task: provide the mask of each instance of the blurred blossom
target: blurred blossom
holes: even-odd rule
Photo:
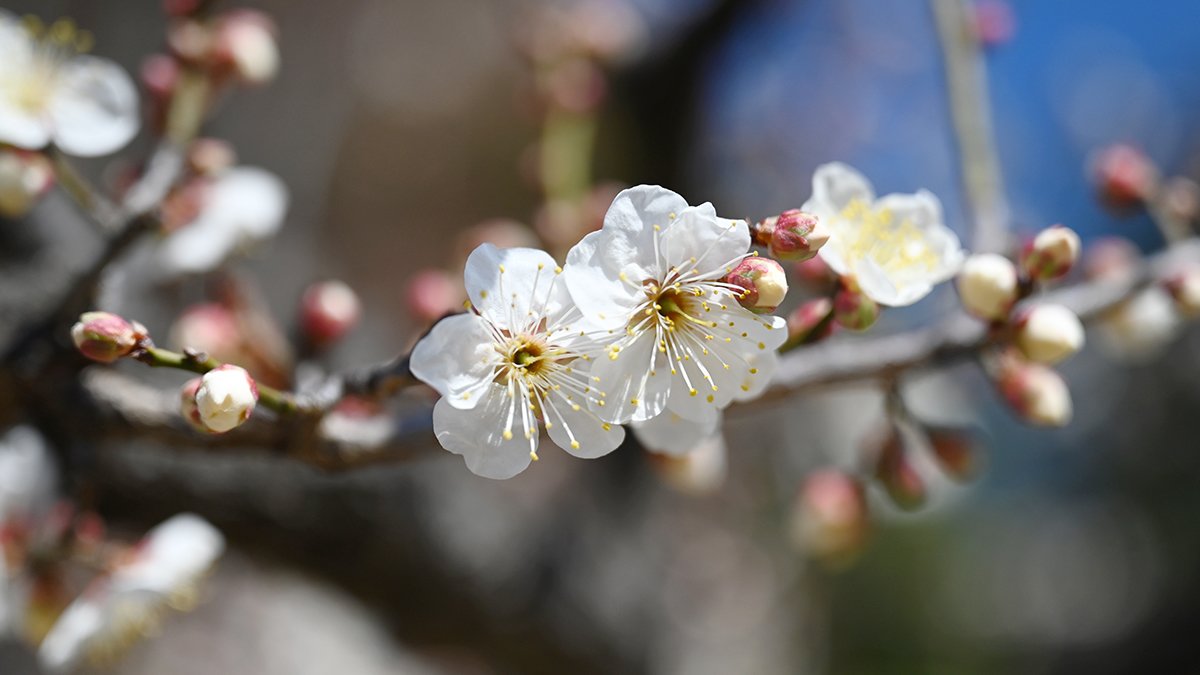
[[[1181,320],[1176,311],[1171,297],[1161,286],[1151,286],[1104,314],[1096,326],[1101,337],[1101,344],[1112,357],[1134,361],[1144,361],[1154,358],[1177,336],[1182,326]]]
[[[865,544],[870,525],[869,515],[864,487],[858,479],[839,470],[825,469],[809,474],[802,483],[791,513],[792,542],[799,550],[833,567],[840,567],[852,561],[861,551]]]
[[[357,324],[361,313],[361,304],[357,294],[343,281],[331,280],[312,284],[306,289],[301,299],[300,318],[300,325],[307,339],[316,346],[326,346],[341,339]]]
[[[728,471],[728,450],[724,437],[719,433],[714,433],[692,443],[683,453],[667,450],[660,444],[657,452],[650,455],[652,466],[667,485],[680,492],[696,496],[712,494],[720,490],[726,482]],[[633,424],[635,435],[642,440],[639,428],[646,425]],[[671,412],[665,412],[655,419],[672,416]],[[647,449],[654,449],[648,443]],[[654,419],[647,424],[655,424]]]
[[[1084,254],[1084,270],[1088,279],[1121,282],[1129,281],[1136,272],[1141,259],[1141,253],[1135,244],[1123,237],[1110,236],[1098,239],[1089,245]]]
[[[23,425],[11,428],[0,439],[0,526],[28,518],[47,509],[53,501],[56,490],[57,474],[55,463],[44,438],[35,428]],[[3,559],[3,541],[0,541],[0,560]]]
[[[105,155],[120,149],[134,137],[140,124],[136,89],[130,76],[116,64],[106,59],[80,54],[91,47],[91,35],[79,30],[68,20],[62,19],[48,27],[33,19],[24,23],[6,11],[0,11],[0,142],[31,150],[39,150],[52,143],[66,153],[81,156]]]
[[[221,362],[244,362],[247,356],[238,322],[233,312],[224,305],[217,303],[205,303],[188,307],[176,320],[170,328],[168,343],[180,350],[191,348],[202,351]]]
[[[55,176],[52,165],[46,157],[41,154],[0,145],[0,216],[8,218],[18,218],[28,213],[54,184]]]
[[[718,415],[702,422],[687,420],[668,410],[652,419],[642,422],[635,422],[631,425],[638,441],[649,451],[674,456],[684,456],[718,433],[721,421]]]
[[[1097,151],[1090,160],[1091,170],[1099,195],[1105,204],[1115,209],[1125,211],[1144,204],[1156,191],[1159,178],[1157,169],[1143,151],[1131,145],[1123,144],[1116,144]]]
[[[152,529],[132,551],[128,558],[119,562],[109,574],[95,579],[78,599],[65,610],[41,644],[38,653],[39,662],[50,672],[63,672],[70,669],[83,658],[121,651],[133,639],[155,629],[165,607],[189,610],[198,600],[198,584],[224,550],[224,537],[211,525],[195,515],[181,513]]]
[[[1013,10],[1008,0],[977,0],[974,7],[974,23],[973,27],[980,42],[988,47],[1001,45],[1011,40],[1016,30],[1016,22]]]
[[[493,218],[479,223],[460,233],[455,240],[455,267],[461,269],[469,255],[481,244],[490,244],[498,248],[537,248],[539,244],[537,235],[526,225],[518,221],[505,218]]]
[[[450,313],[461,310],[465,297],[465,291],[460,283],[449,273],[441,269],[431,268],[420,271],[408,281],[405,290],[405,303],[410,314],[420,322],[431,323]]]

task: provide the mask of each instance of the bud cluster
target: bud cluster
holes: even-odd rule
[[[753,233],[755,243],[766,247],[773,258],[785,261],[801,262],[814,258],[822,247],[829,241],[830,233],[826,225],[815,215],[795,209],[790,209],[756,224]]]

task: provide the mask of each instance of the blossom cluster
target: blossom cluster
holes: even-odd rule
[[[812,198],[799,210],[791,210],[751,227],[744,220],[719,217],[711,203],[691,207],[678,193],[645,184],[618,193],[598,230],[588,234],[567,252],[563,267],[545,252],[528,248],[500,249],[484,243],[469,255],[463,272],[471,310],[439,321],[412,351],[412,372],[443,395],[434,408],[434,431],[443,447],[462,456],[473,473],[492,478],[511,478],[536,460],[541,428],[557,446],[578,457],[594,458],[620,446],[629,423],[646,446],[670,454],[684,454],[718,429],[721,411],[733,403],[758,397],[767,387],[789,334],[787,320],[771,314],[784,300],[788,284],[781,264],[750,250],[756,242],[778,259],[800,261],[820,255],[842,278],[841,305],[852,302],[877,316],[879,305],[901,306],[914,303],[956,272],[963,256],[956,236],[943,224],[939,200],[928,192],[876,199],[868,181],[848,166],[831,163],[816,172]],[[839,316],[850,327],[861,329],[870,324],[852,320]]]

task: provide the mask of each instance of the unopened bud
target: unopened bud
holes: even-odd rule
[[[880,308],[876,302],[856,289],[844,287],[838,291],[834,299],[834,320],[840,325],[850,330],[861,331],[871,327],[876,321],[880,313]]]
[[[165,54],[152,54],[143,61],[140,70],[141,83],[151,98],[161,101],[165,100],[172,96],[178,84],[180,77],[180,66],[178,61],[172,56]]]
[[[817,256],[794,264],[792,270],[796,278],[815,288],[823,290],[828,288],[838,277],[828,265],[821,256]]]
[[[895,505],[903,510],[914,510],[923,505],[927,498],[927,490],[924,481],[909,459],[901,430],[893,425],[879,450],[875,466],[875,475]]]
[[[250,85],[262,85],[272,80],[278,72],[280,59],[273,20],[264,13],[252,10],[239,9],[224,14],[218,21],[214,36],[213,57],[217,64],[232,71],[242,83]]]
[[[1092,162],[1092,170],[1102,200],[1109,206],[1118,210],[1127,210],[1143,204],[1155,192],[1158,181],[1158,171],[1150,160],[1141,150],[1129,145],[1119,144],[1102,149]]]
[[[981,471],[985,460],[982,440],[978,431],[966,428],[926,426],[922,428],[926,434],[932,454],[946,475],[957,481],[966,481],[975,478]]]
[[[1175,338],[1181,327],[1178,304],[1165,289],[1159,286],[1151,286],[1104,314],[1099,325],[1104,345],[1111,354],[1122,359],[1138,361],[1155,356]]]
[[[1040,231],[1023,249],[1020,260],[1021,267],[1032,281],[1045,282],[1060,278],[1068,273],[1078,259],[1081,248],[1080,237],[1071,229],[1058,224]]]
[[[1184,317],[1191,319],[1200,318],[1200,266],[1191,265],[1173,273],[1164,280],[1163,285],[1174,301],[1177,311]]]
[[[967,312],[979,318],[990,320],[1000,320],[1007,316],[1019,295],[1019,284],[1016,269],[1011,261],[999,254],[985,253],[970,256],[964,263],[956,281],[961,301]]]
[[[459,310],[465,294],[461,286],[445,271],[431,268],[419,272],[409,281],[405,291],[405,298],[410,313],[419,320],[430,322],[436,321],[448,313]]]
[[[1076,314],[1064,306],[1052,304],[1042,304],[1022,311],[1014,323],[1016,331],[1015,343],[1029,360],[1051,366],[1073,355],[1081,349],[1085,340],[1085,334],[1083,326]]]
[[[26,215],[54,183],[55,175],[50,162],[40,153],[10,148],[0,148],[0,216],[16,218]]]
[[[92,360],[104,363],[110,363],[131,353],[146,336],[146,329],[136,322],[130,322],[119,316],[105,312],[88,312],[83,314],[70,330],[76,348],[85,356]]]
[[[202,383],[202,378],[197,377],[191,379],[184,384],[180,391],[180,411],[183,418],[194,428],[199,431],[211,432],[202,420],[196,400],[196,395]]]
[[[191,306],[180,315],[171,327],[169,333],[169,343],[180,349],[191,349],[204,352],[220,361],[239,361],[245,358],[242,336],[236,317],[232,311],[223,305],[216,303],[205,303]]]
[[[1016,358],[1009,358],[1001,369],[997,382],[999,390],[1014,411],[1028,422],[1040,426],[1064,426],[1070,421],[1073,412],[1070,394],[1066,384],[1059,374],[1049,367],[1040,364],[1024,362]]]
[[[1173,177],[1163,187],[1161,198],[1162,207],[1170,217],[1186,223],[1196,220],[1200,213],[1200,184],[1194,180],[1186,177]]]
[[[1110,281],[1128,281],[1137,271],[1140,255],[1138,247],[1132,242],[1122,237],[1110,236],[1096,240],[1090,244],[1084,258],[1084,274],[1089,280]]]
[[[782,213],[778,216],[761,221],[756,227],[754,236],[757,241],[767,246],[771,256],[779,260],[788,261],[802,261],[812,259],[829,238],[829,230],[817,216],[794,209]]]
[[[235,365],[222,365],[210,371],[203,376],[195,394],[195,401],[200,417],[201,423],[209,430],[216,433],[224,433],[239,426],[249,419],[254,409],[258,398],[257,385],[247,371]]]
[[[333,280],[314,284],[307,289],[302,297],[300,322],[305,334],[310,341],[317,345],[327,345],[339,340],[357,324],[361,310],[357,294],[347,285],[340,281]]]
[[[774,311],[786,296],[788,286],[785,272],[780,264],[774,260],[755,256],[744,258],[722,281],[734,285],[743,289],[737,300],[741,306],[755,313],[769,313]]]
[[[819,298],[805,302],[795,309],[787,318],[788,334],[788,342],[794,344],[812,342],[825,338],[832,332],[833,324],[830,314],[833,310],[833,301],[828,298]]]
[[[190,169],[197,174],[209,176],[217,174],[233,166],[236,162],[236,153],[231,143],[221,139],[211,138],[202,138],[194,141],[188,149],[187,158]]]
[[[801,485],[792,516],[791,528],[794,544],[808,555],[833,566],[843,566],[854,559],[864,546],[869,529],[868,510],[864,487],[859,480],[839,470],[826,469],[809,474]]]
[[[1006,0],[981,0],[974,5],[974,28],[980,43],[986,47],[994,47],[1008,42],[1014,36],[1016,23],[1013,14],[1012,9]]]

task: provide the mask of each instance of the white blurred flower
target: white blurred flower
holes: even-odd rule
[[[50,188],[53,184],[55,176],[51,165],[43,154],[5,147],[0,147],[0,216],[15,218],[25,215]]]
[[[1053,304],[1042,304],[1022,311],[1016,322],[1016,344],[1028,359],[1039,363],[1053,365],[1073,355],[1082,348],[1085,340],[1084,327],[1076,314],[1064,306]]]
[[[96,579],[62,614],[42,642],[38,652],[39,663],[50,672],[62,672],[71,668],[91,651],[110,645],[120,646],[158,621],[162,608],[168,604],[183,608],[195,601],[196,586],[222,553],[225,545],[224,538],[212,525],[192,514],[179,514],[152,529],[134,549],[132,556],[107,575]]]
[[[68,154],[83,156],[96,156],[111,153],[130,141],[139,128],[139,109],[136,89],[129,75],[112,61],[79,53],[89,47],[90,37],[79,31],[68,20],[61,20],[46,28],[28,22],[24,24],[10,13],[0,11],[0,142],[31,150],[38,150],[52,143]]]
[[[25,519],[48,508],[55,498],[56,490],[56,472],[53,458],[42,435],[33,427],[21,425],[10,429],[0,439],[0,524],[17,519]]]
[[[597,458],[615,449],[625,437],[622,427],[600,420],[588,407],[589,402],[602,404],[604,394],[588,381],[585,365],[599,347],[581,328],[579,312],[575,309],[559,277],[562,271],[547,253],[527,248],[501,249],[483,243],[468,258],[464,272],[466,289],[475,311],[442,319],[412,350],[412,373],[442,394],[433,411],[434,431],[443,448],[463,456],[469,469],[480,476],[505,480],[523,471],[536,456],[540,425],[544,425],[553,443],[581,458]]]
[[[737,303],[744,289],[722,280],[748,254],[750,235],[745,221],[718,218],[712,205],[691,206],[680,196],[661,187],[644,185],[620,192],[610,207],[601,230],[588,235],[569,252],[563,280],[585,318],[607,332],[612,339],[607,355],[596,359],[590,374],[609,396],[596,412],[609,422],[647,421],[667,409],[686,419],[705,425],[740,392],[770,378],[773,361],[751,366],[750,358],[776,350],[787,339],[786,322],[780,317],[755,315]]]
[[[957,235],[943,223],[941,203],[936,196],[924,189],[914,194],[892,194],[876,199],[872,186],[860,173],[845,164],[831,163],[818,167],[813,178],[813,195],[800,209],[821,218],[830,231],[830,239],[818,254],[837,274],[853,277],[863,292],[879,304],[890,306],[907,306],[926,296],[935,284],[948,280],[956,274],[963,260],[963,253]]]
[[[672,411],[668,410],[651,419],[631,424],[635,436],[640,444],[648,451],[676,457],[686,455],[717,433],[721,422],[719,414],[699,423],[685,419]]]
[[[680,455],[657,454],[652,456],[656,470],[666,483],[677,491],[692,495],[706,495],[717,491],[725,482],[728,472],[728,458],[727,447],[722,435],[718,433],[703,438],[684,454]],[[659,417],[665,417],[672,414],[668,412]]]
[[[1159,286],[1152,286],[1145,289],[1132,298],[1107,312],[1097,324],[1103,344],[1112,355],[1122,359],[1143,360],[1154,356],[1176,337],[1182,326],[1182,322],[1176,310],[1171,296]]]
[[[211,431],[221,433],[234,429],[247,421],[255,408],[258,396],[256,384],[247,371],[237,366],[225,364],[204,374],[195,393],[195,403],[202,424]]]

